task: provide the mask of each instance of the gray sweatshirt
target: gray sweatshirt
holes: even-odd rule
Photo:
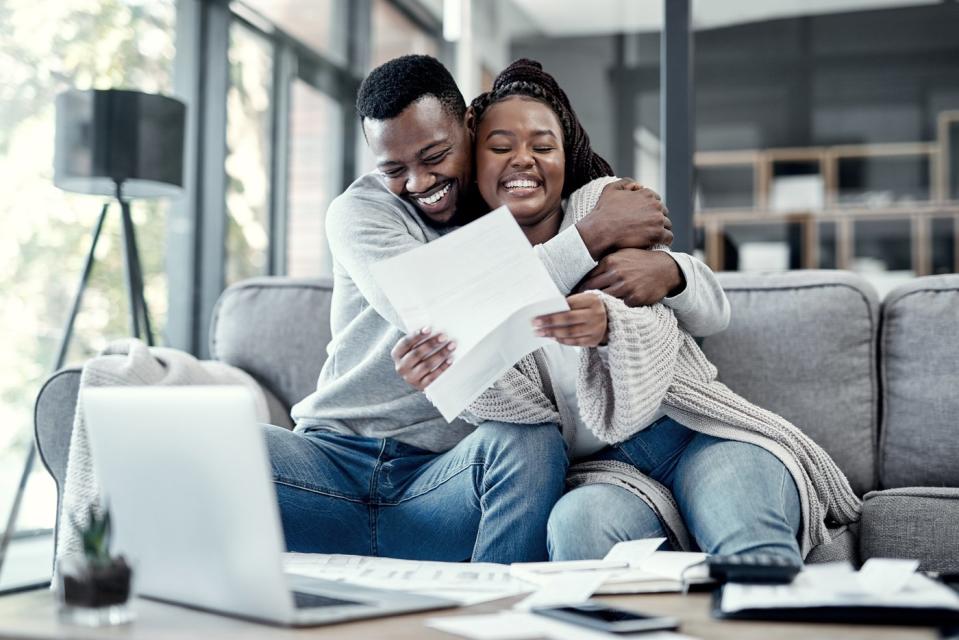
[[[295,405],[291,412],[298,431],[322,429],[374,438],[392,438],[437,453],[452,448],[476,427],[458,419],[448,424],[423,394],[410,386],[396,373],[390,351],[405,334],[402,323],[371,275],[370,265],[436,239],[444,233],[425,223],[412,205],[388,191],[376,173],[369,173],[359,178],[331,204],[326,217],[326,232],[332,256],[334,284],[330,318],[332,337],[327,347],[328,357],[321,370],[316,391]],[[685,254],[671,254],[682,270],[687,283],[684,292],[663,301],[675,311],[678,320],[697,336],[721,331],[728,324],[729,310],[726,297],[711,271],[701,262]],[[560,291],[565,295],[596,265],[574,225],[535,249]]]

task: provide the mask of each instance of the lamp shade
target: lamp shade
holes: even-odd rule
[[[57,96],[54,171],[54,185],[67,191],[111,196],[116,194],[117,184],[122,184],[122,195],[129,197],[157,197],[179,195],[183,182],[183,160],[185,113],[184,103],[170,97],[127,90],[67,90]]]

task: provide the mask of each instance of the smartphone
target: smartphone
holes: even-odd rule
[[[614,607],[595,601],[588,601],[583,604],[551,607],[533,608],[533,613],[611,633],[629,633],[659,630],[673,630],[679,628],[679,621],[674,618],[650,615],[634,611]]]

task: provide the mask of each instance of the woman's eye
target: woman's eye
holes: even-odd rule
[[[534,147],[534,151],[538,153],[547,153],[552,151],[556,149],[554,147],[544,146],[540,146],[538,147]]]
[[[507,153],[511,150],[510,149],[509,147],[490,147],[490,151],[497,154],[502,154]]]

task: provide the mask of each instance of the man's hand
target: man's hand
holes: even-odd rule
[[[606,186],[593,210],[576,225],[592,257],[596,259],[613,250],[626,248],[647,249],[659,244],[671,245],[673,237],[667,209],[656,192],[627,179],[621,179]]]
[[[665,252],[634,249],[621,249],[602,258],[594,269],[584,277],[575,290],[582,291],[597,289],[607,294],[621,299],[630,307],[645,306],[657,303],[668,295],[675,295],[685,289],[685,280],[677,262]]]
[[[570,307],[568,311],[536,317],[533,322],[537,335],[556,339],[559,343],[572,346],[593,347],[607,343],[607,317],[605,307],[599,297],[591,293],[582,293],[568,296],[567,301]]]
[[[401,339],[394,347],[391,352],[397,373],[408,383],[419,391],[423,390],[452,364],[451,355],[456,345],[443,334],[434,334],[428,329],[423,329]]]

